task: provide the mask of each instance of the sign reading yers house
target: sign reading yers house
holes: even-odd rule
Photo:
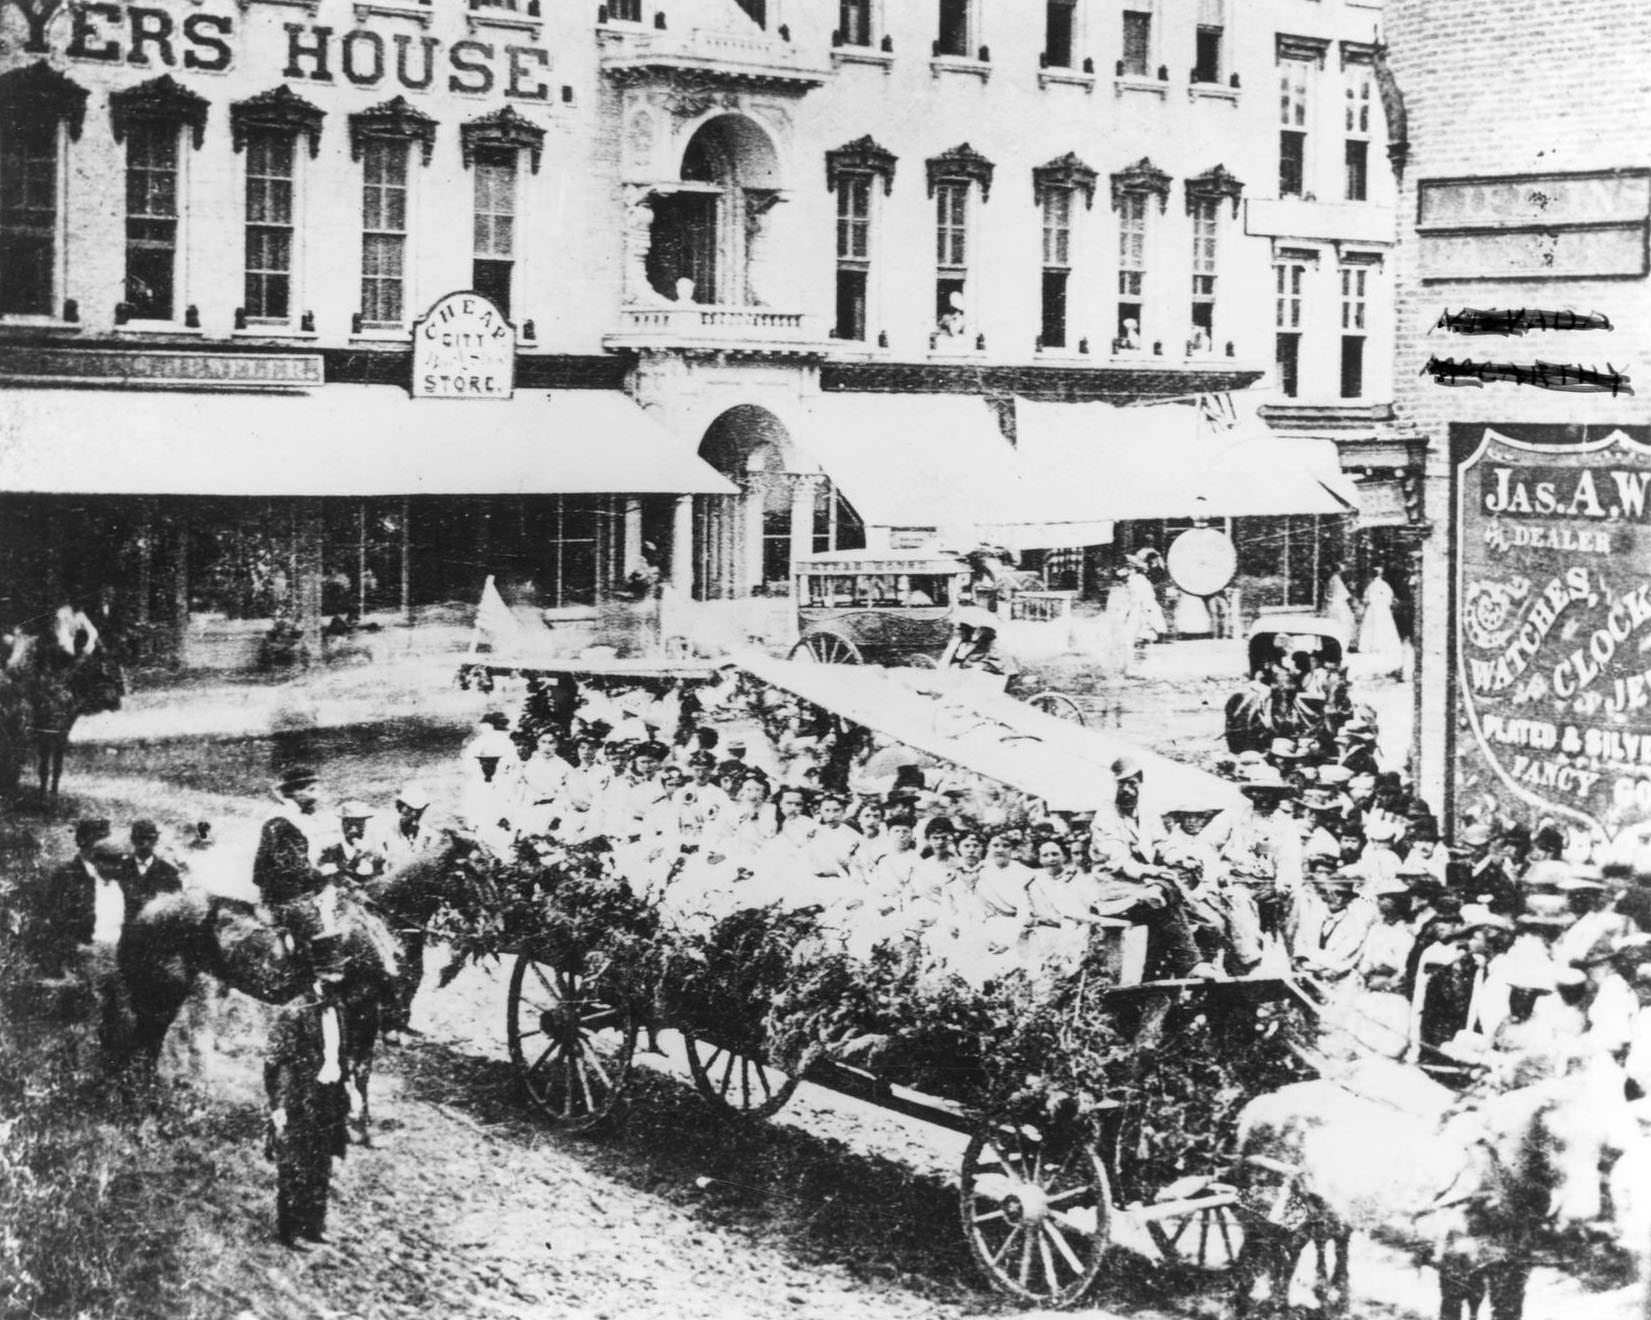
[[[1580,444],[1531,444],[1483,428],[1479,444],[1457,464],[1456,649],[1459,715],[1455,772],[1455,798],[1462,809],[1496,799],[1532,824],[1542,815],[1559,815],[1610,837],[1651,818],[1651,580],[1644,575],[1645,553],[1651,546],[1651,448],[1618,429]]]
[[[515,330],[488,298],[473,292],[456,292],[442,297],[413,325],[412,388],[413,398],[474,398],[509,399],[513,393],[516,340]]]

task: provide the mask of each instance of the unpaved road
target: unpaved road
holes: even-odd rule
[[[177,1208],[179,1253],[190,1265],[174,1314],[185,1320],[377,1317],[711,1318],[844,1320],[1020,1314],[980,1286],[957,1226],[954,1179],[963,1140],[807,1086],[770,1122],[730,1128],[692,1091],[678,1057],[643,1059],[628,1103],[604,1131],[580,1138],[552,1134],[521,1095],[504,1050],[506,968],[471,968],[443,991],[428,979],[414,1016],[424,1036],[381,1057],[373,1092],[378,1147],[353,1150],[336,1175],[331,1245],[293,1255],[273,1239],[274,1169],[261,1158],[260,1062],[268,1010],[237,995],[198,991],[192,1033],[177,1032],[165,1068],[182,1085],[172,1115],[145,1123],[133,1139],[159,1142],[181,1125],[208,1146]],[[35,818],[60,854],[75,815],[156,816],[172,831],[205,816],[227,839],[218,855],[183,855],[220,886],[236,884],[235,852],[267,809],[268,747],[256,740],[76,748],[66,799],[50,821]],[[391,722],[321,735],[316,748],[334,794],[384,802],[411,771],[438,788],[447,780],[464,725],[448,718]],[[1226,1314],[1221,1298],[1186,1280],[1162,1280],[1126,1253],[1087,1315],[1149,1320]],[[1435,1313],[1431,1277],[1388,1255],[1360,1247],[1354,1255],[1355,1315],[1414,1320]],[[1526,1314],[1534,1320],[1623,1320],[1638,1313],[1631,1299],[1586,1297],[1567,1281],[1539,1274]]]

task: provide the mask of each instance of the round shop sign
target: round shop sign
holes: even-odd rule
[[[1236,549],[1230,537],[1223,532],[1207,527],[1196,527],[1181,533],[1169,547],[1166,563],[1170,578],[1178,588],[1192,596],[1207,597],[1219,594],[1230,585],[1236,574],[1237,562]]]

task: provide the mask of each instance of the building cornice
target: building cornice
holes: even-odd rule
[[[1086,209],[1092,209],[1098,173],[1074,153],[1069,153],[1032,169],[1034,205],[1042,206],[1046,192],[1053,189],[1082,190]]]
[[[1160,204],[1160,213],[1165,212],[1172,185],[1170,174],[1156,167],[1146,156],[1110,176],[1112,205],[1115,211],[1121,208],[1123,196],[1130,194],[1152,194],[1157,196]]]
[[[996,165],[965,141],[958,146],[925,161],[928,197],[933,198],[939,182],[949,180],[972,181],[980,185],[982,201],[988,201]]]
[[[185,124],[190,127],[193,147],[198,150],[203,144],[210,103],[203,97],[178,83],[168,74],[162,75],[109,95],[109,102],[113,135],[117,143],[122,142],[131,123],[141,120]]]
[[[88,90],[42,60],[0,75],[0,109],[8,118],[41,117],[57,119],[66,122],[71,141],[78,141],[82,133]]]
[[[1105,401],[1119,403],[1241,390],[1255,383],[1264,374],[1260,369],[1214,368],[1154,368],[1149,366],[1061,367],[1026,364],[992,365],[910,362],[827,362],[821,364],[820,387],[825,392],[1011,394],[1047,401]]]
[[[352,161],[361,161],[365,141],[370,138],[383,138],[419,142],[421,146],[421,163],[427,166],[432,159],[437,127],[437,121],[416,108],[402,96],[398,95],[392,99],[349,116],[349,132]]]
[[[272,130],[305,136],[311,159],[317,158],[325,111],[294,92],[289,85],[282,84],[248,99],[231,103],[229,109],[233,150],[238,153],[244,149],[248,133],[253,130]]]
[[[496,112],[467,121],[460,126],[461,150],[464,167],[472,167],[478,149],[529,150],[532,173],[539,174],[546,130],[518,113],[512,106],[506,105]]]
[[[838,179],[845,174],[854,173],[875,175],[882,178],[886,195],[890,195],[896,170],[897,157],[874,140],[869,134],[825,153],[828,192],[835,191]]]

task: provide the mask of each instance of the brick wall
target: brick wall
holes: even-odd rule
[[[1426,511],[1436,530],[1424,554],[1418,725],[1424,790],[1432,800],[1444,797],[1446,696],[1452,676],[1447,656],[1451,529],[1446,441],[1450,423],[1561,423],[1611,426],[1645,421],[1651,392],[1651,285],[1645,278],[1422,281],[1416,230],[1421,180],[1641,169],[1651,165],[1651,18],[1642,0],[1388,0],[1383,24],[1390,60],[1407,112],[1410,153],[1399,198],[1400,240],[1395,259],[1395,412],[1401,429],[1430,439]],[[1433,355],[1526,363],[1538,360],[1615,366],[1633,377],[1638,397],[1550,392],[1504,383],[1448,389],[1418,374]],[[1465,306],[1565,308],[1605,313],[1616,327],[1611,333],[1533,333],[1520,338],[1466,338],[1433,330],[1442,310]]]

